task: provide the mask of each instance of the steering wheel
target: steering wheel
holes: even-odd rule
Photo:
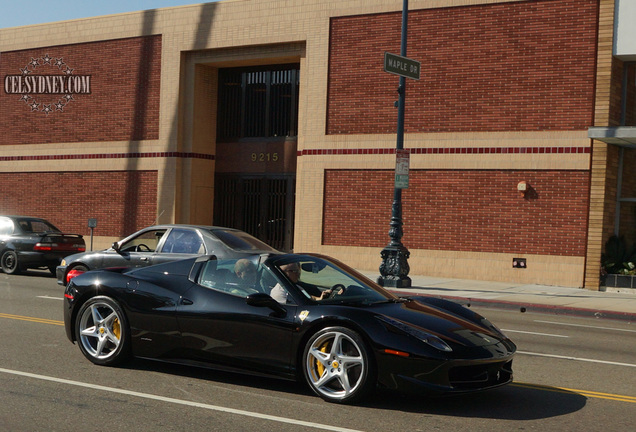
[[[148,245],[143,244],[139,244],[135,247],[135,251],[138,252],[151,252],[151,250]]]
[[[330,295],[326,298],[332,299],[330,298],[334,298],[337,295],[341,295],[345,293],[346,291],[346,287],[342,284],[336,284],[332,286]]]

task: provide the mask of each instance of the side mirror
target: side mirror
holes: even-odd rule
[[[120,250],[120,246],[118,242],[114,242],[112,245],[112,248],[117,252],[121,251]]]
[[[246,303],[251,306],[258,307],[267,307],[274,311],[277,316],[286,316],[287,310],[283,307],[275,300],[270,296],[266,294],[262,293],[255,293],[247,296]]]

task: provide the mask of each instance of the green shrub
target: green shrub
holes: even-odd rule
[[[613,235],[605,244],[605,251],[602,255],[601,260],[602,266],[605,272],[609,274],[619,274],[632,275],[636,274],[636,250],[634,246],[628,246],[623,236],[619,236]]]

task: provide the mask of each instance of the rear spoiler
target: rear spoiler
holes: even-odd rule
[[[43,233],[43,236],[52,238],[57,237],[72,237],[80,239],[83,238],[83,235],[79,234],[56,233],[54,233],[56,232],[47,232]]]

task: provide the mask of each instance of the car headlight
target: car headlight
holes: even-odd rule
[[[440,338],[432,334],[416,328],[397,320],[384,316],[377,316],[378,319],[403,332],[414,337],[432,347],[438,350],[446,352],[451,352],[452,348]]]
[[[62,259],[61,264],[59,265],[63,266],[66,266],[66,262],[65,259]]]
[[[504,338],[508,338],[506,334],[500,329],[495,325],[491,323],[488,319],[482,317],[482,319],[481,324],[485,326],[487,328],[492,331],[496,334],[498,334],[504,337]]]

